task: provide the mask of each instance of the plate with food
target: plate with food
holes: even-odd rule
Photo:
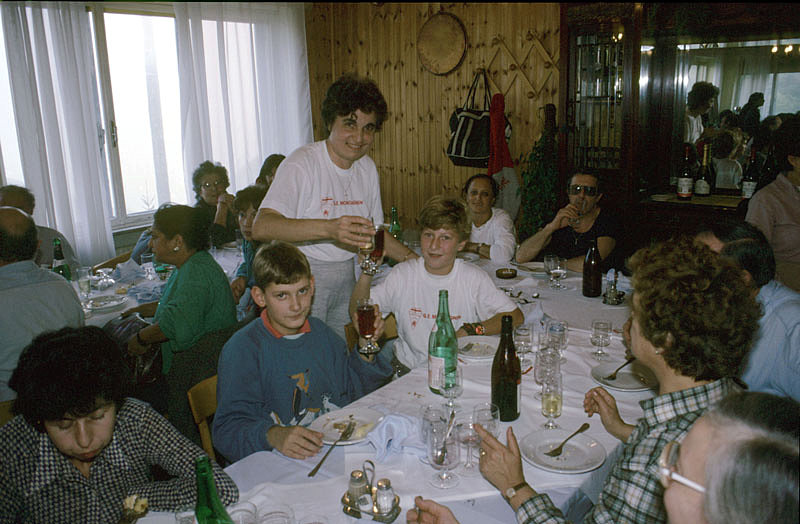
[[[89,299],[86,304],[90,310],[96,312],[112,310],[124,304],[127,300],[127,296],[121,295],[104,295],[95,297]]]
[[[459,356],[467,359],[484,360],[493,358],[497,350],[499,343],[499,336],[495,335],[487,336],[466,336],[458,339],[459,351]]]
[[[522,455],[527,462],[541,469],[551,472],[569,474],[578,474],[594,470],[602,465],[606,457],[606,451],[600,442],[584,434],[577,434],[565,444],[562,453],[556,458],[545,454],[557,447],[569,436],[570,432],[563,429],[546,429],[532,432],[520,441],[519,446]]]
[[[640,391],[644,391],[657,388],[658,382],[655,376],[651,370],[637,361],[618,371],[615,380],[608,380],[604,377],[611,375],[614,371],[623,362],[614,362],[604,363],[594,367],[591,371],[592,379],[599,384],[614,390],[631,392]]]
[[[308,428],[323,433],[323,443],[329,445],[334,444],[351,421],[355,421],[356,425],[350,438],[340,442],[336,445],[349,445],[363,442],[369,433],[383,418],[383,414],[370,408],[345,408],[329,412],[316,418]]]

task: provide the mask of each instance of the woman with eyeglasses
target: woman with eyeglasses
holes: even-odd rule
[[[522,243],[517,250],[516,257],[517,262],[522,263],[535,259],[540,255],[551,253],[567,259],[567,269],[579,272],[583,270],[583,262],[587,252],[597,237],[600,255],[605,263],[614,249],[619,233],[617,222],[611,214],[598,207],[598,203],[602,197],[599,175],[585,170],[574,174],[570,179],[568,187],[569,203],[558,211],[552,221]]]
[[[634,293],[632,320],[626,327],[630,332],[630,344],[633,355],[653,372],[659,383],[658,396],[640,402],[644,414],[633,426],[620,419],[614,398],[603,388],[594,388],[586,394],[582,407],[591,416],[597,412],[606,430],[623,442],[594,505],[583,523],[628,522],[666,523],[667,515],[662,499],[664,489],[660,482],[658,461],[663,449],[669,442],[682,440],[693,423],[708,409],[739,388],[731,377],[736,376],[758,328],[759,307],[736,266],[691,238],[682,238],[639,250],[630,260]],[[525,481],[520,452],[513,429],[507,431],[507,446],[479,427],[481,439],[480,468],[485,478],[499,489],[514,510],[520,523],[558,523],[567,521],[547,495],[538,493]]]
[[[202,210],[210,225],[209,232],[211,242],[214,247],[218,247],[236,240],[236,231],[238,223],[233,211],[234,196],[225,190],[230,185],[226,168],[206,160],[197,167],[192,176],[192,181],[197,200],[195,207]]]

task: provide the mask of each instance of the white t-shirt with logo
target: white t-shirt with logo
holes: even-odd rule
[[[500,312],[513,312],[517,307],[502,291],[498,289],[485,271],[463,260],[457,259],[450,273],[442,276],[430,274],[425,269],[422,257],[395,265],[384,280],[371,289],[370,297],[379,305],[383,315],[393,312],[396,318],[399,338],[394,346],[397,359],[411,369],[427,362],[429,336],[434,327],[438,309],[439,290],[447,288],[449,310],[453,327],[457,330],[465,322],[476,322],[490,318]]]
[[[260,207],[273,209],[289,219],[332,219],[344,216],[359,216],[372,219],[376,223],[382,223],[384,219],[380,194],[378,173],[373,160],[366,155],[358,160],[346,171],[335,165],[331,159],[324,140],[299,147],[279,165],[274,179]],[[338,262],[345,261],[355,256],[353,252],[340,248],[329,240],[296,243],[306,256],[323,261]]]

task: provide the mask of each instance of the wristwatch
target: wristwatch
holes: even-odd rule
[[[469,335],[485,335],[486,330],[484,325],[480,323],[470,323],[464,322],[461,327]]]
[[[525,487],[529,487],[527,482],[524,481],[516,485],[507,489],[504,493],[505,498],[510,501],[516,494],[520,490]]]

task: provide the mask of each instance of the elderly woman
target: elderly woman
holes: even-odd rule
[[[37,522],[59,524],[99,522],[112,523],[120,521],[123,514],[123,501],[132,494],[147,499],[150,509],[171,512],[196,503],[194,461],[205,453],[185,438],[147,404],[127,397],[128,373],[116,343],[98,327],[64,328],[38,336],[23,352],[9,384],[18,394],[14,407],[17,416],[0,429],[0,522]],[[217,489],[223,504],[237,501],[238,491],[232,480],[212,461]],[[167,481],[153,481],[151,471],[152,466],[159,466],[173,478]]]
[[[497,183],[493,178],[483,174],[477,174],[468,179],[462,191],[462,195],[467,204],[468,213],[472,226],[470,238],[462,251],[475,253],[494,262],[501,263],[506,263],[513,257],[516,246],[516,240],[514,224],[507,212],[502,209],[493,207],[499,191]]]
[[[154,324],[139,331],[128,343],[128,351],[132,354],[143,354],[153,343],[161,343],[164,375],[169,371],[174,354],[188,349],[199,340],[202,335],[231,326],[236,322],[235,308],[228,280],[222,269],[206,250],[208,242],[208,224],[199,209],[181,205],[167,205],[161,207],[155,214],[150,245],[156,260],[176,267],[165,287],[161,299],[156,303],[144,304],[130,310],[154,317]]]
[[[195,170],[192,176],[192,181],[197,200],[195,207],[202,211],[203,215],[210,225],[209,232],[212,245],[216,247],[235,241],[236,237],[237,222],[232,210],[234,197],[225,190],[230,185],[226,168],[219,164],[215,164],[209,161],[205,161]]]

